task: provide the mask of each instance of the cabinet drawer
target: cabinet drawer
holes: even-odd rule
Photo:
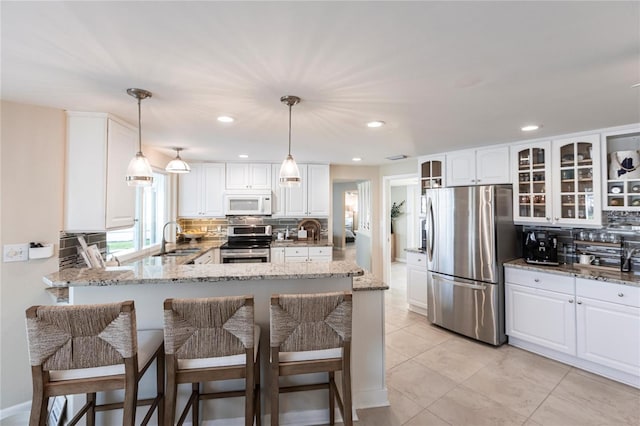
[[[593,299],[635,307],[640,307],[640,287],[636,287],[581,278],[576,278],[576,295]]]
[[[309,248],[307,247],[285,247],[285,256],[289,257],[290,256],[302,256],[307,257],[309,253]]]
[[[308,260],[309,262],[320,263],[325,263],[333,261],[331,256],[323,255],[321,256],[309,256]]]
[[[324,246],[322,247],[309,247],[308,249],[308,253],[309,257],[316,256],[330,256],[332,253],[332,247]]]
[[[408,265],[416,266],[427,269],[426,268],[427,263],[426,254],[422,253],[407,252],[407,256],[406,259]]]
[[[208,251],[204,254],[194,259],[194,264],[209,264],[214,263],[214,254],[212,250],[211,250],[209,251]]]
[[[507,282],[540,289],[568,294],[574,294],[574,288],[575,278],[570,276],[561,275],[550,273],[505,267],[505,281]]]

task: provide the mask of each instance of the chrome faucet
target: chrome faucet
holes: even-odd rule
[[[177,221],[170,221],[164,224],[162,231],[162,241],[161,246],[160,255],[164,255],[166,252],[166,242],[165,235],[166,227],[171,224],[175,224],[177,227],[178,232],[182,232],[182,229],[180,225]]]

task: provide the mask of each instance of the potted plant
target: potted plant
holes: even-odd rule
[[[406,200],[401,201],[399,204],[395,202],[392,204],[390,216],[391,218],[391,232],[393,235],[394,231],[393,224],[394,224],[394,220],[404,213],[401,208],[404,206]]]

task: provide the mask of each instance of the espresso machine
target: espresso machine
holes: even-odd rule
[[[524,257],[526,263],[559,266],[558,258],[557,245],[558,245],[557,236],[545,231],[534,230],[525,232],[526,236],[524,242]]]

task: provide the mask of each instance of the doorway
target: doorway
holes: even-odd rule
[[[384,213],[382,217],[384,226],[383,230],[384,234],[383,241],[387,242],[383,248],[383,273],[385,282],[390,282],[392,264],[397,268],[397,264],[406,262],[406,248],[416,248],[420,245],[419,233],[420,225],[419,221],[420,193],[418,174],[404,174],[383,177],[383,205]],[[392,220],[392,207],[397,213]]]
[[[333,183],[333,220],[332,224],[333,246],[333,260],[349,260],[354,262],[364,269],[371,271],[371,236],[367,226],[363,226],[363,203],[371,201],[362,194],[362,188],[369,185],[369,181],[342,181]]]

